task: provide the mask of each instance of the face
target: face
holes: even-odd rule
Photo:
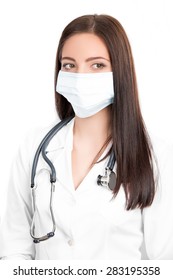
[[[109,54],[105,44],[99,37],[93,34],[89,33],[83,33],[79,34],[76,34],[70,37],[65,43],[62,50],[61,69],[62,71],[80,73],[91,73],[110,72],[112,71]]]

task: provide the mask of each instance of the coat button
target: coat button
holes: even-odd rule
[[[74,241],[72,239],[68,240],[68,242],[69,246],[73,246],[74,245]]]

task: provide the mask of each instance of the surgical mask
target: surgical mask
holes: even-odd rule
[[[71,73],[63,71],[59,71],[56,88],[57,92],[65,97],[71,104],[75,113],[78,117],[83,118],[89,117],[95,114],[109,105],[113,103],[114,98],[113,77],[113,72],[95,73]]]

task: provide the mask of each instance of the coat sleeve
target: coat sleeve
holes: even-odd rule
[[[172,178],[173,172],[173,147],[169,145],[163,145],[161,142],[158,147],[156,144],[156,155],[158,166],[159,173],[158,174],[158,184],[154,201],[152,205],[143,211],[144,231],[144,235],[146,250],[149,259],[173,260],[173,182]]]
[[[27,148],[27,142],[21,146],[16,157],[13,162],[10,176],[7,197],[6,210],[4,214],[3,219],[1,226],[0,233],[0,258],[5,259],[34,259],[35,255],[34,245],[31,237],[30,236],[30,228],[32,213],[32,209],[30,183],[30,167],[29,158],[30,152]]]

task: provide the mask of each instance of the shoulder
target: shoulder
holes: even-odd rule
[[[155,202],[160,203],[162,200],[169,204],[171,203],[170,198],[172,201],[173,191],[172,175],[173,169],[173,143],[170,141],[156,137],[158,136],[152,135],[151,140],[152,140],[154,159],[154,167],[156,183],[156,193]]]
[[[151,135],[151,141],[153,149],[153,154],[157,162],[160,169],[164,168],[164,166],[169,164],[171,161],[172,163],[173,164],[173,142],[168,140],[163,139],[155,135]],[[173,166],[172,164],[172,168]]]
[[[41,142],[48,133],[56,126],[61,122],[60,120],[56,120],[47,126],[43,126],[35,127],[27,132],[27,133],[24,137],[23,141],[21,143],[19,148],[19,152],[24,159],[28,161],[28,160],[31,161],[33,160],[33,157],[37,149]],[[68,124],[63,126],[60,130],[53,138],[51,142],[52,148],[53,150],[53,146],[60,147],[58,146],[64,145],[64,142],[66,138],[66,136],[70,128],[73,124],[73,120],[71,120]]]

